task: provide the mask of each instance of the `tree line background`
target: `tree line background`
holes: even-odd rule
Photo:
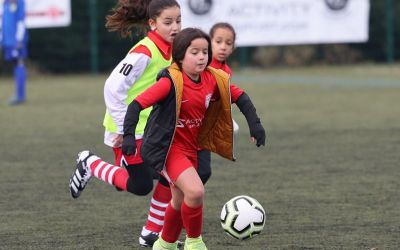
[[[370,62],[386,62],[387,44],[386,33],[387,29],[386,22],[387,9],[385,0],[371,0],[369,39],[368,43],[356,44],[331,44],[287,46],[276,46],[237,48],[230,59],[230,63],[233,67],[248,66],[254,67],[289,66],[321,64],[344,64]],[[29,64],[34,70],[45,73],[82,73],[91,71],[91,59],[90,20],[89,14],[90,8],[90,1],[72,1],[72,23],[68,28],[34,29],[29,30],[30,37],[29,48]],[[108,72],[119,62],[133,44],[137,43],[138,37],[121,39],[117,33],[108,33],[104,26],[105,17],[117,1],[114,0],[97,1],[96,16],[96,24],[98,44],[98,72]],[[400,3],[393,1],[394,25],[394,48],[400,48],[400,20],[395,13],[400,13]],[[400,49],[394,49],[394,60],[400,59]]]

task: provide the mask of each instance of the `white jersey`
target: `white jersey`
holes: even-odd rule
[[[104,98],[107,110],[116,124],[117,126],[117,133],[112,133],[105,130],[104,143],[110,147],[114,147],[113,139],[119,134],[123,134],[123,124],[127,108],[126,100],[128,96],[128,91],[142,75],[152,58],[145,54],[132,52],[134,53],[128,53],[124,59],[116,66],[106,81],[104,88]],[[126,65],[132,65],[131,69],[127,70]]]

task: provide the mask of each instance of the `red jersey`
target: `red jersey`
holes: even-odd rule
[[[212,60],[210,64],[210,66],[214,68],[223,70],[224,71],[229,74],[230,77],[232,77],[232,73],[233,74],[231,69],[226,62],[220,62],[214,58],[212,58]]]
[[[220,62],[214,58],[212,58],[212,63],[211,61],[210,66],[216,69],[220,69],[229,74],[230,78],[232,78],[233,73],[231,69],[226,62]],[[231,83],[231,91],[237,91],[232,89],[234,88],[238,88],[233,84]],[[244,93],[243,92],[242,89],[240,94]],[[234,102],[237,100],[233,101]]]
[[[210,101],[218,99],[219,93],[216,81],[213,75],[209,71],[205,71],[200,74],[200,82],[197,83],[192,80],[183,72],[183,90],[181,107],[175,134],[172,143],[172,147],[177,147],[182,150],[191,154],[196,154],[198,147],[197,140],[200,128]],[[161,78],[158,82],[153,85],[135,99],[140,104],[142,108],[147,108],[165,99],[169,93],[171,86],[171,81],[167,78]],[[244,91],[239,88],[231,85],[230,89],[231,93],[231,99],[234,103],[243,92]]]

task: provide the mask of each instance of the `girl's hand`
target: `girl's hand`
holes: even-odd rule
[[[113,147],[117,148],[120,147],[121,147],[123,140],[123,136],[122,134],[118,134],[112,141],[113,143]]]
[[[266,134],[264,129],[259,120],[258,118],[258,121],[250,125],[250,133],[252,141],[255,143],[257,147],[264,146],[265,146],[265,144]]]
[[[125,134],[123,139],[122,146],[122,152],[123,154],[128,156],[131,155],[135,155],[136,153],[136,142],[135,135],[127,134]]]

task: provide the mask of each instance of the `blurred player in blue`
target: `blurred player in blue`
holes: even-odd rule
[[[28,36],[25,21],[25,0],[3,0],[3,12],[0,39],[0,43],[3,50],[3,55],[5,60],[15,62],[14,75],[16,86],[15,96],[10,99],[9,104],[12,105],[16,105],[25,102],[26,98],[26,70],[24,61],[27,56],[27,46]]]

